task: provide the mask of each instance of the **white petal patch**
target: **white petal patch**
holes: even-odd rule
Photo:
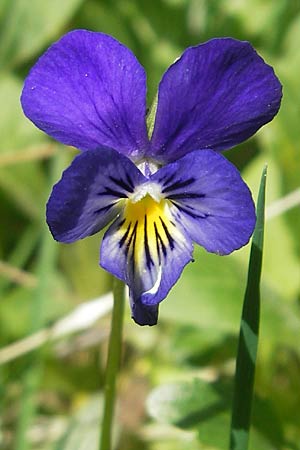
[[[154,200],[158,203],[159,203],[162,197],[161,188],[161,187],[158,183],[154,182],[148,181],[136,187],[133,193],[129,196],[130,200],[132,203],[136,203],[140,201],[145,197],[148,195]]]
[[[149,294],[153,295],[156,294],[160,286],[161,281],[162,277],[162,268],[160,264],[157,276],[157,279],[155,283],[152,288],[145,292],[144,294]]]

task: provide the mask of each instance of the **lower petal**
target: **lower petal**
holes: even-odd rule
[[[124,281],[129,286],[132,315],[133,319],[141,325],[152,325],[156,323],[158,312],[158,303],[164,299],[181,274],[186,264],[192,260],[192,242],[184,233],[183,229],[175,223],[167,202],[163,200],[159,202],[147,195],[141,201],[134,203],[128,201],[123,212],[107,231],[102,242],[100,262],[102,267]]]

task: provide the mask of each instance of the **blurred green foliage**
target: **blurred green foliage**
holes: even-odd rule
[[[52,42],[70,29],[83,28],[109,33],[131,48],[147,70],[149,105],[154,97],[159,80],[166,68],[187,47],[217,36],[229,36],[250,41],[274,68],[284,87],[282,108],[276,119],[245,144],[226,154],[239,167],[256,197],[262,166],[268,162],[267,205],[300,187],[300,95],[299,82],[300,60],[300,0],[101,0],[0,0],[0,340],[1,348],[56,322],[81,302],[100,296],[110,290],[110,278],[98,267],[99,235],[69,246],[54,243],[45,225],[45,204],[54,180],[58,180],[63,169],[76,153],[50,140],[23,117],[19,102],[22,82],[32,64]],[[239,322],[246,277],[249,247],[225,257],[210,255],[196,247],[195,263],[190,265],[161,308],[159,326],[152,328],[141,328],[132,323],[127,310],[116,434],[116,448],[122,450],[227,449],[233,372]],[[11,360],[0,366],[0,447],[4,449],[75,450],[81,448],[96,449],[109,317],[105,317],[92,327]],[[300,205],[267,221],[262,286],[262,318],[251,446],[253,450],[300,450],[300,316],[299,312],[300,290]]]

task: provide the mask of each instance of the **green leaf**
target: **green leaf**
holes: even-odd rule
[[[214,388],[212,384],[203,381],[199,379],[194,380],[162,385],[152,391],[147,400],[147,408],[149,415],[160,422],[172,424],[184,428],[188,428],[198,426],[201,421],[207,420],[208,416],[212,416],[218,413],[223,407],[223,403],[218,393]]]
[[[227,334],[221,331],[217,327],[204,329],[194,326],[188,325],[184,326],[173,327],[169,343],[166,350],[172,357],[172,361],[180,365],[185,364],[191,365],[194,367],[212,365],[218,366],[235,357],[237,344],[237,339],[233,334],[229,333]],[[176,348],[176,354],[173,353],[173,348]]]
[[[233,450],[247,450],[248,446],[250,424],[251,420],[252,404],[258,340],[260,316],[260,283],[262,264],[263,251],[264,231],[265,198],[266,176],[266,166],[262,174],[257,206],[257,219],[252,241],[249,265],[247,285],[245,294],[241,321],[239,343],[236,364],[236,370],[232,414],[231,433],[230,448]]]
[[[226,396],[223,391],[219,390],[215,384],[206,382],[199,379],[162,385],[152,391],[147,400],[147,410],[150,416],[162,423],[175,425],[185,430],[190,428],[195,429],[199,441],[202,445],[209,446],[209,449],[225,449],[224,444],[228,435],[229,421],[229,413],[225,412],[226,406]]]
[[[31,0],[29,5],[27,0],[14,0],[6,2],[1,16],[0,31],[0,40],[1,44],[0,53],[0,61],[2,67],[10,67],[20,63],[38,53],[48,43],[55,38],[75,12],[83,0],[46,0],[42,1],[38,0]]]
[[[198,379],[193,379],[189,381],[181,381],[162,385],[154,389],[150,394],[147,401],[147,410],[150,416],[162,424],[174,425],[184,430],[195,431],[201,444],[214,449],[226,449],[228,442],[228,433],[230,426],[229,400],[231,396],[231,384],[221,379],[217,382],[211,383]],[[280,448],[283,444],[283,433],[281,424],[271,403],[267,400],[256,397],[253,419],[255,429],[251,439],[254,443],[263,443],[252,448]],[[270,428],[270,422],[275,426]]]

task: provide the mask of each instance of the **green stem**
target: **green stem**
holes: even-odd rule
[[[104,408],[103,415],[99,450],[111,450],[112,434],[112,426],[114,413],[116,390],[116,384],[117,376],[120,364],[122,347],[122,334],[125,291],[125,287],[123,282],[115,278],[113,279],[113,292],[114,300],[112,316],[112,321],[109,342],[104,395]]]

